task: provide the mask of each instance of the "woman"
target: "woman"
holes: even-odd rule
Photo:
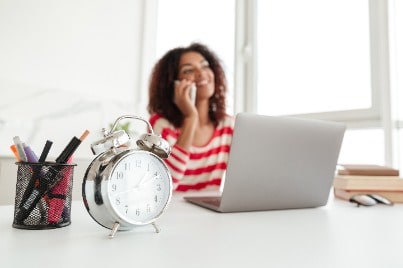
[[[172,174],[175,191],[183,191],[209,189],[218,189],[227,166],[228,155],[233,132],[234,118],[226,113],[226,99],[227,84],[224,71],[217,56],[206,46],[198,43],[194,43],[187,47],[181,47],[170,50],[157,62],[152,71],[149,89],[149,98],[148,111],[151,115],[150,122],[155,132],[161,134],[163,138],[167,140],[172,147],[171,155],[165,161]],[[190,90],[195,86],[196,88],[196,97],[194,103],[191,99]]]

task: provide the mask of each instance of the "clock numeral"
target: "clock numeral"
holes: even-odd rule
[[[112,184],[111,189],[112,187],[112,191],[116,191],[117,187],[117,185],[116,184]]]
[[[125,207],[125,213],[128,214],[128,212],[129,208],[127,204]]]
[[[159,191],[163,190],[162,189],[161,184],[158,183],[156,186],[157,186],[156,190]]]
[[[124,165],[124,169],[126,170],[130,170],[130,163],[128,162],[127,161]]]
[[[116,174],[116,179],[123,179],[124,175],[125,174],[121,171],[117,171]]]
[[[140,210],[138,207],[135,212],[136,215],[139,216],[140,216]]]
[[[157,204],[158,202],[158,196],[156,194],[154,197],[154,200]]]
[[[118,205],[122,204],[121,203],[120,197],[117,197],[115,200],[115,204]]]

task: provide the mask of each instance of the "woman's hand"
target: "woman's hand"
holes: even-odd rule
[[[193,116],[197,115],[197,110],[193,101],[190,96],[191,91],[191,87],[195,84],[191,81],[185,79],[180,81],[175,81],[174,98],[174,102],[185,117]]]

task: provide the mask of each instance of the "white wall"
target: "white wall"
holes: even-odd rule
[[[90,135],[76,153],[77,157],[92,157],[89,147],[90,143],[98,138],[98,131],[113,122],[119,115],[143,112],[136,110],[139,93],[139,67],[143,5],[143,1],[121,0],[40,0],[36,1],[26,0],[0,0],[0,155],[11,156],[9,147],[13,136],[18,135],[32,147],[39,154],[46,140],[50,139],[55,141],[49,156],[57,156],[73,136],[79,136],[86,129],[90,130]]]

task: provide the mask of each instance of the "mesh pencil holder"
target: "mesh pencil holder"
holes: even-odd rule
[[[13,227],[21,229],[50,229],[63,227],[71,224],[71,213],[73,174],[75,164],[62,164],[50,162],[40,163],[17,162],[18,167],[17,172],[16,192],[15,199]]]

